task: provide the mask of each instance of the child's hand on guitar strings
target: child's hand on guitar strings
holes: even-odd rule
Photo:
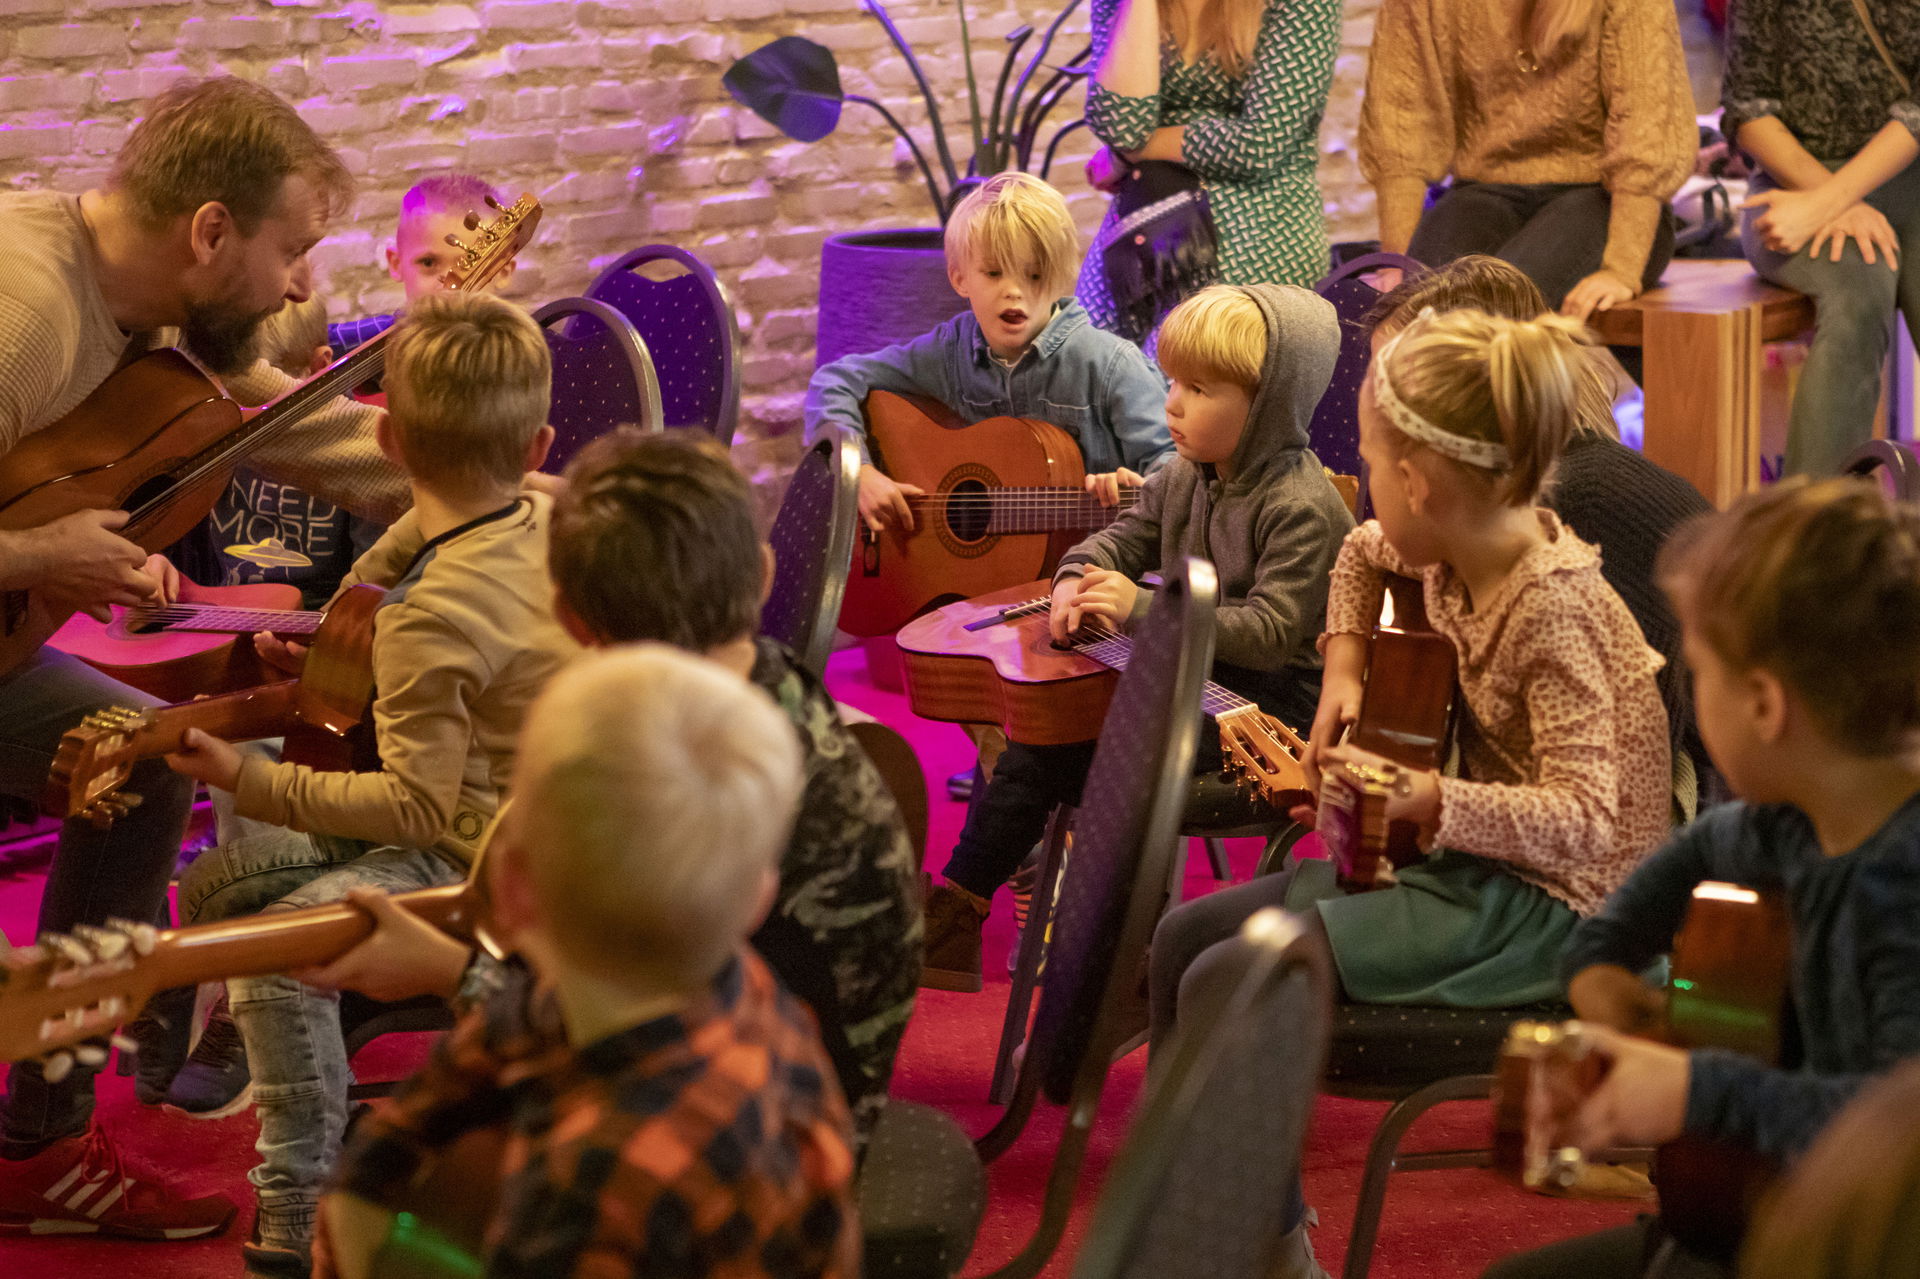
[[[1077,631],[1090,619],[1102,619],[1116,630],[1124,630],[1132,614],[1140,589],[1127,575],[1112,570],[1093,568],[1077,579],[1078,589],[1067,602],[1067,635]],[[1055,610],[1055,638],[1065,638],[1059,632],[1059,612]]]
[[[1385,818],[1390,821],[1409,821],[1428,829],[1438,822],[1441,800],[1438,775],[1434,771],[1404,768],[1381,756],[1344,743],[1336,743],[1321,748],[1318,753],[1320,769],[1324,772],[1350,764],[1393,774],[1397,780],[1385,803]]]
[[[1572,1117],[1572,1129],[1559,1144],[1572,1145],[1588,1152],[1622,1146],[1660,1145],[1682,1135],[1690,1083],[1690,1057],[1687,1051],[1597,1026],[1584,1026],[1594,1049],[1610,1064],[1602,1080]]]
[[[1628,1034],[1650,1034],[1664,1022],[1665,1008],[1663,997],[1637,975],[1618,965],[1596,964],[1580,970],[1569,983],[1568,997],[1577,1017],[1585,1024],[1602,1026]]]
[[[182,750],[165,755],[167,764],[173,771],[198,780],[209,786],[231,793],[236,790],[242,766],[242,756],[232,745],[197,728],[190,728],[182,736]]]
[[[298,675],[302,672],[309,649],[306,645],[281,640],[270,632],[263,631],[255,634],[254,641],[256,652],[270,665],[286,673]]]
[[[147,558],[142,570],[155,579],[158,585],[149,602],[158,605],[167,605],[175,602],[180,596],[181,575],[178,570],[165,555],[155,554]]]
[[[1119,505],[1121,488],[1138,489],[1144,484],[1144,478],[1130,469],[1122,467],[1113,472],[1086,475],[1084,484],[1086,491],[1093,495],[1105,508]]]
[[[914,531],[915,521],[908,498],[925,496],[925,490],[910,484],[899,484],[870,464],[861,467],[857,502],[860,521],[871,531],[877,533],[892,525],[906,532]]]

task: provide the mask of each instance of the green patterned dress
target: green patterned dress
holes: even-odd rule
[[[1170,41],[1162,42],[1160,93],[1139,97],[1116,94],[1090,81],[1086,113],[1090,128],[1103,143],[1120,150],[1139,149],[1156,127],[1185,126],[1184,162],[1198,174],[1207,190],[1220,239],[1223,280],[1229,283],[1283,283],[1312,287],[1328,270],[1328,251],[1321,194],[1316,177],[1319,129],[1330,91],[1342,22],[1342,0],[1268,0],[1248,73],[1235,79],[1226,75],[1210,54],[1186,65]],[[1098,326],[1113,329],[1116,316],[1097,254],[1088,254],[1076,292]],[[1117,21],[1118,0],[1093,0],[1094,65],[1100,64]],[[1115,219],[1110,209],[1102,231]]]

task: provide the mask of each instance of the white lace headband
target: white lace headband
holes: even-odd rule
[[[1371,382],[1377,406],[1402,433],[1446,456],[1467,465],[1496,472],[1508,470],[1510,464],[1509,450],[1503,444],[1460,436],[1429,422],[1401,400],[1393,388],[1387,370],[1391,355],[1405,334],[1404,330],[1387,343],[1372,362]]]

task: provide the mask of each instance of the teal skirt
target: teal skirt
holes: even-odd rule
[[[1317,907],[1325,924],[1346,996],[1355,1002],[1484,1008],[1516,1006],[1564,997],[1556,968],[1561,948],[1580,918],[1570,907],[1490,860],[1447,850],[1399,872],[1395,888],[1346,895],[1338,888],[1330,861],[1304,860],[1296,869],[1286,905],[1295,912]]]

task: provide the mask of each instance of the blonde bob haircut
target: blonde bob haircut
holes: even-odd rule
[[[1522,322],[1470,309],[1418,315],[1379,357],[1382,373],[1401,402],[1430,425],[1462,438],[1505,446],[1509,464],[1501,471],[1488,471],[1425,450],[1446,464],[1490,484],[1494,497],[1505,506],[1531,506],[1548,483],[1554,466],[1585,413],[1591,412],[1591,336],[1580,323],[1550,314]],[[1394,428],[1389,435],[1403,451],[1425,447]]]
[[[944,237],[945,258],[950,272],[963,271],[969,263],[1004,270],[1027,270],[1038,274],[1046,291],[1063,296],[1071,292],[1080,266],[1079,235],[1061,194],[1044,180],[1024,172],[1010,171],[994,176],[964,198],[948,219]]]
[[[1190,383],[1229,382],[1252,394],[1259,384],[1269,341],[1264,317],[1253,299],[1239,287],[1213,284],[1181,302],[1164,319],[1159,334],[1156,357],[1167,375]]]
[[[409,305],[387,335],[385,384],[393,430],[410,476],[426,481],[463,485],[515,483],[522,477],[527,450],[549,415],[551,390],[551,354],[538,325],[519,307],[488,295],[455,291],[425,295]]]
[[[584,657],[556,675],[530,709],[519,740],[509,846],[549,922],[552,943],[571,964],[610,979],[650,978],[686,989],[709,981],[758,924],[769,881],[790,838],[802,788],[802,753],[793,724],[766,693],[711,661],[661,645],[622,646]]]

